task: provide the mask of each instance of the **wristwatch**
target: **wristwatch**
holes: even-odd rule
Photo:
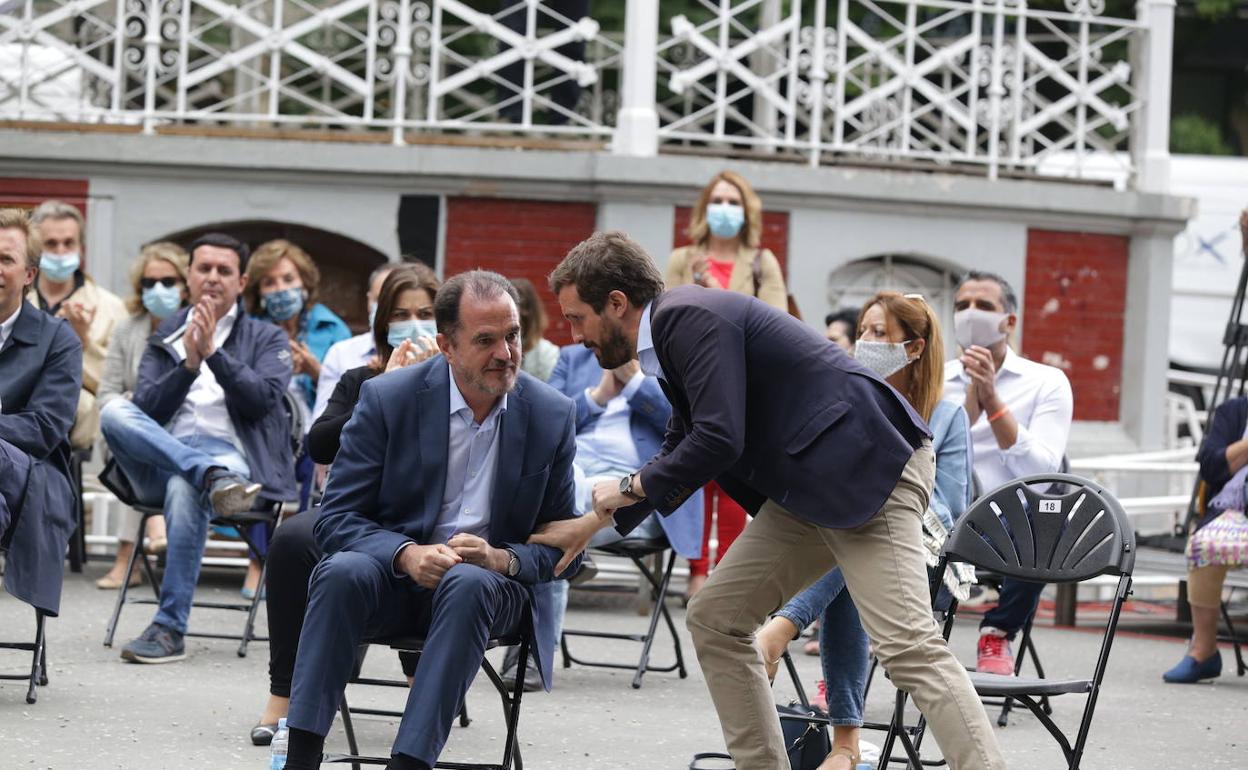
[[[521,565],[518,557],[515,552],[508,549],[509,560],[506,573],[508,577],[514,578],[519,574]]]
[[[620,493],[632,500],[636,502],[642,502],[645,498],[634,491],[633,486],[636,473],[626,475],[621,479],[619,487]]]

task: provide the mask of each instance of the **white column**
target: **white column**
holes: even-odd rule
[[[1138,119],[1133,145],[1138,188],[1150,192],[1167,192],[1169,180],[1169,134],[1171,95],[1171,80],[1175,0],[1138,0],[1137,15],[1145,29],[1143,46],[1138,59],[1140,67],[1137,96],[1144,106],[1142,116]]]
[[[628,0],[626,9],[625,40],[623,55],[622,96],[612,148],[613,154],[645,157],[657,156],[659,122],[656,108],[657,48],[659,13],[659,0]]]

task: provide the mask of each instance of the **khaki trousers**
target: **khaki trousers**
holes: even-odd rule
[[[927,719],[935,738],[952,770],[997,769],[1006,766],[983,707],[965,671],[945,643],[931,612],[927,572],[921,537],[921,515],[926,509],[934,478],[934,456],[929,444],[914,452],[889,500],[871,520],[856,529],[834,530],[803,521],[770,500],[763,506],[689,605],[687,621],[729,750],[738,770],[788,770],[789,764],[772,694],[754,638],[755,630],[790,598],[839,565],[878,658],[897,687],[908,692]]]

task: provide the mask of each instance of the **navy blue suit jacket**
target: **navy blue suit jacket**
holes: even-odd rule
[[[600,413],[590,413],[585,389],[598,385],[603,371],[593,351],[581,345],[570,345],[562,348],[549,384],[571,398],[576,406],[577,434],[593,428]],[[630,432],[639,457],[642,462],[659,452],[672,408],[655,378],[647,377],[629,401],[630,413]],[[660,522],[674,551],[688,558],[697,558],[701,556],[704,517],[702,491],[692,494],[671,516],[660,517]]]
[[[924,421],[893,388],[804,323],[745,294],[683,285],[663,293],[652,302],[652,337],[674,413],[661,452],[640,471],[647,502],[616,513],[620,531],[632,529],[653,506],[666,515],[712,478],[748,511],[755,513],[768,498],[806,521],[828,528],[855,528],[874,516],[888,499],[912,453],[932,433]]]
[[[316,539],[325,555],[351,550],[372,556],[392,575],[395,552],[407,541],[430,545],[446,486],[451,378],[445,358],[438,355],[424,362],[365,381],[352,417],[345,426],[315,527]],[[556,548],[525,543],[541,523],[574,517],[575,410],[569,399],[522,371],[501,420],[498,458],[491,503],[490,544],[514,550],[520,560],[519,582],[531,584],[553,580],[555,566],[563,554]],[[548,606],[533,606],[533,626],[543,674],[549,688],[551,660],[557,639],[549,638],[552,625],[537,616],[552,611]],[[579,566],[579,559],[568,569],[568,575]]]
[[[299,499],[290,439],[291,428],[282,401],[292,374],[289,340],[284,330],[274,324],[246,316],[240,301],[236,322],[227,340],[202,363],[211,370],[225,393],[226,406],[232,425],[243,446],[249,467],[249,479],[264,486],[261,495],[269,500],[282,501]],[[185,367],[182,359],[164,340],[184,325],[191,308],[184,308],[165,320],[151,337],[141,361],[133,402],[156,422],[166,425],[176,415],[198,375]]]
[[[82,376],[82,345],[66,321],[50,316],[24,300],[18,317],[0,353],[0,440],[29,457],[29,471],[23,479],[14,478],[14,468],[0,467],[6,485],[21,485],[22,508],[9,514],[15,516],[4,578],[5,589],[12,595],[55,616],[58,612],[65,550],[76,524],[76,503],[69,481],[70,448],[68,436],[75,417]],[[9,465],[0,456],[0,465]]]

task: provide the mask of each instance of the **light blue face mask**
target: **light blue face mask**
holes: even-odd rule
[[[168,287],[158,284],[150,288],[143,289],[141,293],[142,304],[151,315],[159,319],[166,319],[182,305],[182,289],[178,286]]]
[[[412,319],[412,320],[392,322],[389,326],[387,334],[387,340],[392,347],[398,348],[404,340],[415,340],[420,337],[428,337],[436,340],[437,329],[435,321],[429,320]]]
[[[47,278],[55,283],[61,283],[70,279],[80,266],[80,255],[76,252],[60,255],[53,254],[48,252],[43,252],[40,261],[40,270]]]
[[[722,238],[729,238],[737,236],[744,224],[745,218],[743,207],[729,203],[709,204],[706,211],[706,220],[709,228],[713,235]]]
[[[288,320],[298,315],[303,308],[305,297],[304,289],[300,287],[292,287],[287,289],[276,291],[261,296],[262,309],[269,318],[278,321]]]

